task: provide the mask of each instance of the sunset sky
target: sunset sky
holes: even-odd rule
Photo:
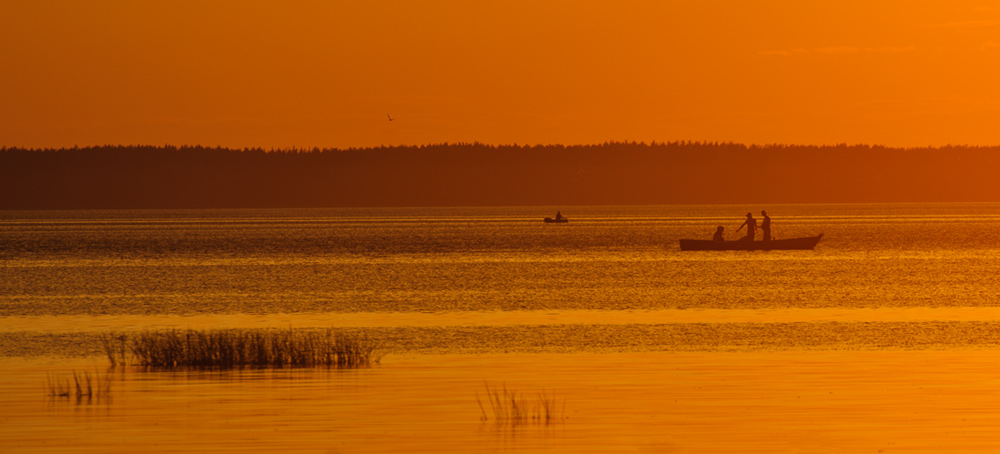
[[[773,1],[467,1],[376,1],[2,0],[0,8],[0,146],[45,147],[124,144],[290,147],[347,147],[477,141],[495,144],[585,144],[609,141],[733,141],[749,143],[862,143],[907,146],[957,144],[1000,145],[1000,3],[994,1],[844,0],[835,2]]]

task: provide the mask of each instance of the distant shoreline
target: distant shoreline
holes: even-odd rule
[[[54,149],[0,148],[0,210],[75,209],[140,209],[502,206],[637,205],[706,204],[1000,202],[1000,147],[963,146],[902,148],[862,145],[746,145],[734,143],[676,142],[663,143],[611,142],[593,145],[519,145],[453,144],[337,149],[289,149],[281,150],[213,148],[197,146],[111,146]]]

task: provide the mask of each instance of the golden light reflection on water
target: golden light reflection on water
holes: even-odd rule
[[[0,382],[0,452],[242,451],[367,452],[644,452],[893,452],[996,451],[1000,384],[994,365],[1000,342],[1000,287],[996,283],[1000,205],[939,205],[773,206],[779,236],[827,233],[816,251],[757,253],[685,253],[677,250],[676,238],[705,235],[745,207],[577,207],[570,225],[554,229],[537,222],[548,208],[296,210],[0,213]],[[106,368],[98,336],[113,331],[179,328],[318,328],[331,326],[370,333],[395,349],[378,368],[355,370],[233,371],[228,373],[116,371],[111,401],[81,405],[44,396],[45,374]],[[567,400],[567,419],[558,424],[499,428],[482,422],[475,399],[490,382],[530,393],[549,391]]]
[[[654,353],[614,354],[418,355],[387,358],[381,367],[357,370],[299,370],[211,372],[145,372],[134,370],[115,373],[111,401],[91,406],[50,400],[43,392],[45,371],[90,367],[92,360],[45,364],[45,360],[5,360],[0,401],[5,410],[0,431],[0,445],[8,452],[122,452],[126,451],[171,452],[190,450],[206,452],[293,450],[299,452],[607,452],[878,452],[995,452],[1000,446],[994,430],[1000,423],[1000,381],[995,352],[899,351],[893,352]],[[550,425],[530,423],[515,427],[481,422],[476,396],[483,393],[487,382],[529,393],[547,391],[565,400],[566,419]]]
[[[967,307],[945,308],[916,307],[888,308],[802,308],[746,310],[734,309],[646,310],[614,311],[588,310],[502,311],[429,312],[421,313],[393,312],[302,313],[171,315],[45,316],[0,317],[0,332],[21,332],[28,326],[32,332],[43,333],[123,331],[154,329],[297,328],[326,327],[346,328],[359,327],[482,327],[512,325],[604,325],[705,323],[784,323],[807,322],[861,322],[1000,321],[1000,307]]]

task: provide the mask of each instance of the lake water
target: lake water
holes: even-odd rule
[[[0,212],[0,406],[0,450],[5,452],[240,451],[367,452],[943,452],[999,450],[1000,343],[1000,204],[910,204],[906,205],[788,205],[766,206],[560,207],[570,224],[542,224],[557,208],[535,207],[266,210]],[[104,333],[167,328],[291,328],[337,327],[378,337],[391,352],[378,367],[355,370],[298,370],[221,372],[114,370],[110,399],[78,401],[46,396],[47,379],[78,371],[105,372],[98,336]],[[746,211],[769,210],[777,239],[825,234],[814,251],[681,252],[679,238],[709,238],[719,224],[733,240]],[[509,387],[531,398],[544,391],[565,406],[555,422],[514,425],[483,421],[478,401],[488,385]]]

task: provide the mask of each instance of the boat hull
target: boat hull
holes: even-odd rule
[[[680,246],[681,250],[787,250],[809,250],[814,248],[823,236],[822,234],[812,237],[797,238],[763,241],[723,241],[721,242],[708,240],[680,239]]]
[[[568,223],[568,219],[566,218],[555,219],[546,217],[547,218],[544,218],[543,222],[548,223]]]

